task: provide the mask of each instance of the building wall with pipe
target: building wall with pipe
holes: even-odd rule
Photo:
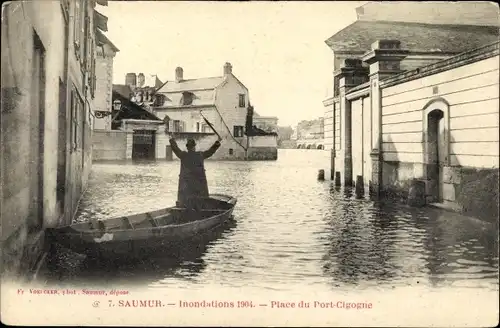
[[[79,28],[75,29],[76,22],[74,12],[79,13],[83,20],[88,16],[88,31],[94,31],[93,14],[95,3],[91,1],[79,1],[80,9],[76,9],[77,3],[72,1],[32,1],[28,2],[12,2],[2,7],[2,78],[1,179],[2,192],[1,221],[2,278],[6,275],[21,277],[35,269],[44,250],[44,229],[71,222],[74,213],[85,186],[90,168],[91,155],[90,150],[92,95],[84,91],[86,83],[92,78],[91,61],[96,52],[93,32],[85,39]],[[87,41],[88,53],[75,47],[76,38],[79,34],[81,47]]]

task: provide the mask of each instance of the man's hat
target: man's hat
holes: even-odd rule
[[[196,143],[194,139],[190,138],[187,141],[186,146],[187,148],[191,148],[197,145],[196,144]]]

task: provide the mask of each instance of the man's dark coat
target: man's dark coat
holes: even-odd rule
[[[212,156],[220,146],[220,142],[216,141],[207,151],[182,151],[178,146],[174,139],[170,139],[170,144],[174,153],[181,161],[181,165],[178,188],[178,199],[179,205],[184,206],[190,205],[193,201],[193,198],[209,196],[208,185],[205,172],[204,164],[204,160]]]

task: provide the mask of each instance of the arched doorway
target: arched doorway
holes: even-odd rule
[[[317,149],[322,150],[323,148],[323,144],[322,146],[321,144],[317,146]]]
[[[443,99],[432,103],[426,106],[425,115],[425,141],[426,145],[425,150],[425,155],[427,188],[427,201],[431,203],[436,202],[441,203],[446,200],[444,188],[444,168],[448,163],[448,139],[447,135],[448,131],[448,105]]]

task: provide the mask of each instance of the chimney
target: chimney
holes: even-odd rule
[[[138,86],[142,88],[144,86],[145,82],[145,75],[143,73],[139,73],[138,76]]]
[[[130,86],[133,89],[135,89],[137,82],[137,78],[135,73],[127,73],[126,75],[126,79],[125,84]]]
[[[181,82],[183,79],[183,71],[182,67],[177,67],[175,70],[175,81],[177,82]]]
[[[223,72],[224,72],[224,76],[231,74],[232,74],[232,65],[228,62],[227,61],[224,65]]]

